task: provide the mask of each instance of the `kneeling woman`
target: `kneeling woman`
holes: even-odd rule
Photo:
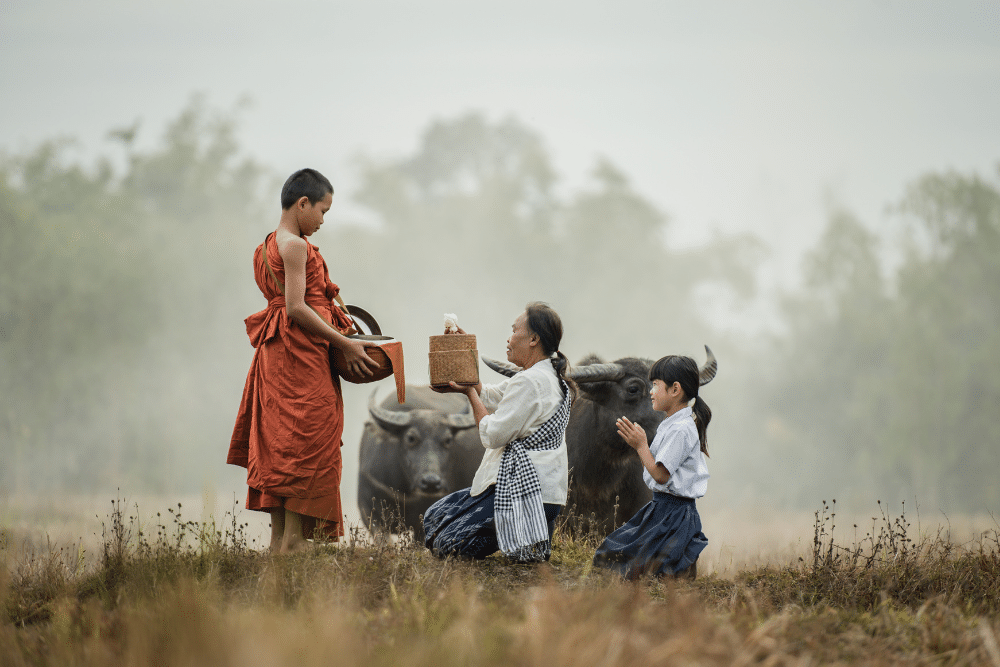
[[[575,386],[565,377],[568,361],[558,349],[562,335],[562,324],[556,312],[543,303],[530,303],[514,323],[507,344],[507,360],[524,369],[499,384],[461,387],[453,383],[446,391],[464,392],[471,404],[485,452],[471,488],[452,493],[429,507],[424,516],[425,545],[438,557],[454,556],[481,559],[499,551],[519,563],[549,560],[554,520],[566,503],[568,486],[568,464],[565,433]]]

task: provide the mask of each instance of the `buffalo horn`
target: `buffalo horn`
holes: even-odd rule
[[[371,393],[368,405],[368,408],[371,415],[383,428],[389,429],[393,427],[404,427],[409,425],[411,420],[410,412],[402,411],[387,410],[376,404],[375,397],[378,390],[376,389]]]
[[[445,418],[445,422],[451,427],[457,429],[465,429],[473,427],[477,425],[470,405],[468,405],[468,410],[462,413],[456,413],[450,414]]]
[[[523,369],[522,368],[506,362],[501,362],[485,357],[481,357],[482,361],[490,368],[496,372],[507,377],[512,377]]]
[[[710,348],[705,344],[705,348],[707,355],[706,363],[699,369],[699,384],[704,385],[711,381],[715,376],[717,372],[717,362],[715,357]]]
[[[613,363],[601,363],[572,368],[566,376],[578,383],[605,381],[616,381],[624,377],[625,371],[621,365]],[[483,362],[489,367],[500,374],[510,377],[524,369],[509,363],[496,361],[486,357],[481,357]]]
[[[598,364],[590,364],[571,368],[566,376],[578,383],[585,383],[603,381],[616,381],[621,379],[625,374],[625,369],[622,365],[615,363],[602,363]]]

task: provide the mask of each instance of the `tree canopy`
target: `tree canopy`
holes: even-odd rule
[[[471,113],[431,122],[412,154],[392,159],[359,159],[355,200],[379,221],[372,225],[330,224],[315,238],[347,300],[372,310],[386,332],[405,341],[408,379],[426,382],[426,336],[440,332],[443,312],[457,312],[464,327],[478,335],[481,355],[501,357],[511,323],[528,301],[547,300],[562,316],[566,332],[562,349],[574,362],[586,355],[658,357],[673,352],[700,357],[707,342],[720,358],[720,374],[706,395],[714,411],[712,472],[723,486],[712,491],[734,501],[762,496],[813,507],[819,496],[852,499],[907,497],[967,511],[1000,503],[1000,427],[994,415],[1000,400],[1000,185],[974,174],[932,173],[916,179],[893,209],[905,232],[901,238],[885,238],[847,210],[833,209],[821,240],[804,260],[802,286],[783,295],[781,333],[749,336],[721,330],[707,313],[715,287],[742,299],[754,296],[756,268],[767,245],[751,235],[718,237],[703,247],[678,251],[670,243],[673,220],[632,186],[625,170],[604,157],[595,161],[589,182],[572,192],[557,195],[557,176],[542,137],[512,116],[496,121]],[[138,125],[109,133],[125,161],[104,157],[88,168],[69,159],[64,144],[54,140],[0,161],[0,392],[6,399],[0,417],[5,456],[0,485],[13,490],[26,483],[92,490],[133,483],[151,490],[197,489],[221,467],[251,352],[241,320],[264,305],[251,273],[251,253],[277,221],[281,176],[241,154],[236,112],[216,112],[197,99],[169,124],[155,149],[137,150]],[[361,408],[347,419],[356,431],[365,417]]]
[[[789,363],[769,381],[763,403],[770,414],[776,452],[803,476],[814,477],[814,471],[823,470],[819,484],[842,497],[877,489],[887,497],[915,497],[926,504],[970,510],[998,506],[1000,496],[996,473],[1000,466],[1000,427],[995,414],[1000,401],[1000,187],[977,176],[951,172],[922,176],[909,187],[896,209],[904,224],[900,263],[890,273],[876,237],[847,212],[834,211],[820,244],[806,257],[806,287],[785,303],[789,332],[773,343]]]

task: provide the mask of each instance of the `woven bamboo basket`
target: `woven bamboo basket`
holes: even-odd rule
[[[447,334],[430,337],[429,368],[431,386],[446,386],[451,382],[464,386],[472,386],[479,383],[479,365],[475,334]]]

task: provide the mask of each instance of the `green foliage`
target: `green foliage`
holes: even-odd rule
[[[694,253],[673,253],[666,244],[667,217],[631,187],[625,175],[607,160],[599,160],[593,172],[593,185],[563,202],[551,190],[556,178],[540,137],[512,117],[493,124],[476,113],[432,123],[414,155],[392,161],[361,163],[362,182],[355,199],[378,215],[383,224],[380,232],[339,231],[337,246],[361,249],[352,256],[339,255],[335,261],[346,275],[362,279],[367,298],[401,325],[424,326],[415,337],[439,332],[441,312],[457,312],[464,325],[484,338],[483,354],[496,357],[511,322],[527,301],[542,300],[551,303],[564,319],[566,352],[581,357],[593,351],[608,357],[635,355],[655,358],[685,345],[694,353],[709,333],[694,288],[713,281],[727,283],[737,290],[747,287],[753,253],[749,243],[737,248],[728,238]],[[663,305],[669,294],[670,312]]]
[[[996,508],[1000,502],[1000,485],[994,472],[1000,468],[1000,426],[995,416],[1000,400],[1000,184],[984,182],[977,177],[952,173],[926,176],[911,187],[901,209],[911,216],[911,236],[930,240],[923,250],[914,242],[899,273],[899,309],[904,318],[891,353],[897,373],[891,388],[909,399],[897,402],[888,418],[889,442],[908,443],[894,462],[903,481],[938,489],[942,497],[971,496],[985,507]]]
[[[383,231],[336,229],[336,248],[352,248],[352,253],[325,254],[337,275],[350,277],[353,288],[346,298],[364,299],[385,316],[396,332],[414,326],[417,340],[442,328],[441,312],[459,312],[480,332],[506,332],[510,322],[527,300],[518,289],[525,283],[538,282],[543,273],[537,262],[552,249],[549,235],[552,171],[539,137],[512,118],[493,125],[474,113],[449,121],[439,121],[429,126],[415,155],[400,160],[362,164],[362,182],[354,198],[379,216]],[[498,284],[509,280],[511,264],[527,271],[504,290],[497,290]],[[485,313],[480,305],[485,297],[493,305]]]
[[[106,156],[90,169],[72,163],[56,141],[7,160],[0,171],[2,238],[0,276],[7,288],[0,297],[0,355],[5,368],[0,389],[15,398],[0,416],[0,434],[12,444],[12,464],[1,473],[14,487],[19,479],[77,489],[135,486],[149,490],[197,488],[219,470],[250,353],[238,323],[263,305],[249,270],[251,252],[275,222],[264,202],[276,200],[280,180],[240,154],[236,136],[236,113],[213,112],[197,97],[167,127],[159,147],[143,152],[135,147],[140,124],[108,133],[125,155],[122,169]],[[409,376],[420,383],[426,370],[419,341],[441,329],[441,312],[457,312],[483,339],[484,354],[500,357],[510,323],[528,300],[548,300],[564,315],[567,354],[660,356],[690,339],[694,349],[709,336],[693,294],[696,285],[713,280],[745,285],[749,262],[733,247],[706,248],[702,256],[672,254],[663,242],[667,218],[629,185],[625,175],[607,160],[596,164],[593,186],[563,203],[552,193],[556,176],[541,138],[513,117],[493,123],[476,113],[431,123],[414,154],[395,161],[360,163],[362,182],[354,197],[382,221],[379,227],[338,225],[315,238],[347,300],[374,311],[385,331],[408,342]],[[669,316],[662,307],[666,280],[673,282]]]
[[[879,237],[846,210],[832,210],[825,233],[806,259],[804,287],[785,296],[781,316],[784,333],[763,341],[718,329],[716,297],[753,298],[754,277],[765,246],[753,236],[717,237],[703,247],[680,252],[669,245],[673,221],[633,187],[620,167],[600,158],[586,187],[563,196],[542,137],[513,117],[494,122],[472,113],[431,123],[413,153],[394,160],[359,160],[360,185],[352,196],[379,221],[373,225],[328,225],[316,239],[345,298],[374,312],[385,332],[404,340],[410,381],[426,382],[423,340],[441,330],[443,312],[457,312],[465,328],[479,335],[482,355],[501,358],[510,323],[527,301],[546,300],[560,312],[566,329],[562,350],[575,361],[592,352],[607,358],[685,353],[700,356],[703,342],[714,347],[722,372],[704,396],[716,411],[716,493],[730,499],[767,497],[802,506],[838,489],[854,507],[872,501],[872,493],[960,511],[996,507],[1000,500],[1000,423],[993,417],[1000,400],[1000,195],[996,182],[958,173],[930,174],[912,184],[897,210],[907,227],[903,244]],[[217,113],[196,98],[167,128],[155,149],[137,149],[138,125],[109,133],[125,161],[104,157],[88,168],[70,161],[65,142],[49,142],[0,163],[0,396],[0,434],[6,454],[0,484],[15,493],[29,484],[79,490],[131,486],[151,491],[197,489],[217,476],[251,353],[240,322],[263,304],[249,267],[253,250],[275,223],[280,179],[241,154],[237,139],[237,110]],[[355,441],[363,413],[348,414],[345,443]],[[890,272],[884,257],[901,257]]]
[[[4,332],[0,339],[0,362],[6,370],[0,376],[0,393],[6,397],[0,428],[14,451],[12,465],[3,467],[11,485],[24,465],[38,454],[49,460],[54,477],[72,476],[82,458],[71,448],[61,457],[50,459],[55,443],[69,435],[63,427],[77,424],[95,404],[114,400],[103,381],[108,364],[132,363],[150,328],[157,326],[161,312],[137,289],[146,281],[146,269],[154,255],[146,229],[129,224],[138,203],[115,190],[107,164],[101,164],[94,174],[60,163],[63,146],[52,142],[5,166],[0,221],[5,231],[0,242],[0,270],[5,288],[0,295],[0,312]]]
[[[146,153],[132,150],[135,129],[120,137],[129,153],[123,173],[116,173],[109,158],[101,158],[91,170],[68,161],[65,142],[49,142],[25,155],[8,158],[0,169],[0,283],[0,394],[6,398],[0,416],[0,436],[9,455],[0,473],[0,484],[15,492],[27,483],[66,488],[102,488],[122,482],[161,489],[183,460],[203,459],[207,444],[199,411],[213,405],[197,392],[212,389],[191,381],[200,367],[221,364],[235,355],[205,348],[222,322],[240,322],[246,309],[213,294],[237,295],[245,284],[245,254],[237,262],[230,238],[262,213],[257,194],[266,172],[238,154],[231,115],[211,116],[197,99],[168,129],[161,147]],[[185,477],[197,487],[204,479]]]
[[[795,474],[809,479],[822,470],[821,489],[852,486],[847,498],[863,499],[863,486],[893,497],[916,497],[920,504],[966,512],[998,506],[1000,491],[995,472],[1000,466],[1000,429],[995,416],[1000,397],[1000,196],[999,186],[976,177],[951,173],[925,176],[912,185],[897,211],[905,215],[906,240],[894,280],[886,280],[876,237],[846,212],[834,211],[823,239],[806,260],[806,288],[786,301],[789,331],[775,343],[784,358],[791,360],[770,383],[766,394],[772,425],[770,441]]]

